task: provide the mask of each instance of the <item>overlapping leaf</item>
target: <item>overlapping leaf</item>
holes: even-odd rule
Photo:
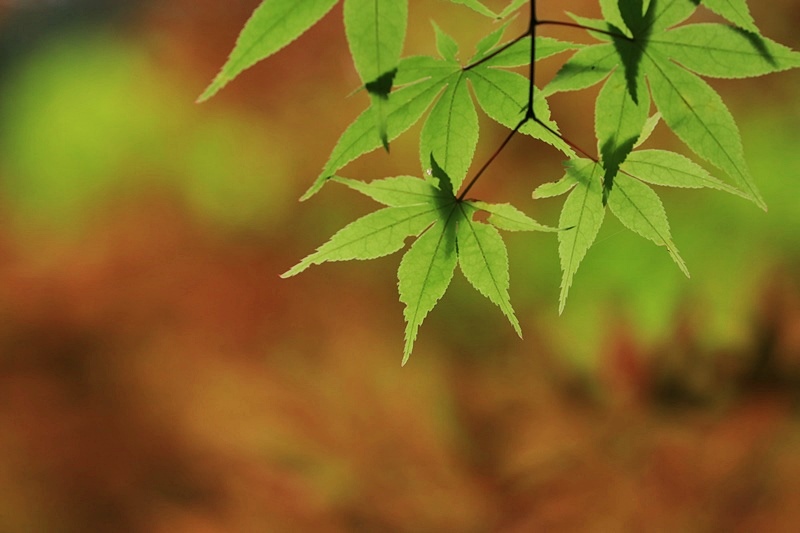
[[[227,62],[213,81],[198,99],[201,103],[211,97],[243,71],[280,50],[300,36],[334,7],[338,0],[264,0],[255,10],[241,32]]]
[[[620,148],[624,136],[642,126],[639,113],[635,122],[626,121],[631,100],[638,105],[638,99],[646,94],[645,77],[658,108],[666,123],[697,155],[725,172],[742,193],[762,207],[764,203],[744,160],[739,132],[727,108],[714,90],[697,76],[728,77],[754,76],[800,66],[800,54],[757,34],[744,1],[714,1],[701,3],[745,29],[716,24],[693,24],[672,28],[692,15],[700,2],[693,0],[600,0],[605,20],[603,29],[614,35],[610,41],[582,49],[566,62],[545,92],[552,92],[585,88],[603,80],[613,70],[601,94],[603,104],[598,103],[598,111],[609,117],[620,117],[629,131],[623,136],[611,131],[597,132],[600,147],[611,146],[618,148],[603,154],[610,167],[607,172],[613,175],[614,165],[622,161],[634,145]],[[626,86],[619,83],[619,75],[625,75]],[[596,123],[607,123],[599,115]]]
[[[405,37],[408,17],[408,0],[344,0],[344,19],[346,35],[353,60],[363,83],[371,98],[371,107],[379,139],[387,151],[389,144],[386,115],[389,95],[392,89]]]
[[[412,350],[420,325],[445,292],[452,278],[457,263],[472,286],[501,309],[517,333],[522,334],[510,303],[509,294],[508,254],[497,228],[513,231],[555,231],[540,224],[510,205],[458,200],[453,191],[453,183],[433,159],[433,179],[428,180],[407,176],[388,178],[365,182],[336,177],[332,179],[368,196],[386,207],[362,217],[342,228],[325,243],[282,276],[291,277],[314,265],[326,262],[376,258],[391,254],[402,248],[409,237],[418,237],[403,257],[398,272],[398,285],[401,302],[405,305],[406,339],[403,360],[404,365]],[[477,211],[489,212],[488,224],[473,219]]]
[[[672,239],[665,209],[651,185],[724,190],[765,206],[746,164],[736,124],[719,95],[700,77],[737,78],[763,75],[800,66],[800,54],[759,34],[745,0],[599,0],[603,21],[567,14],[601,42],[585,46],[536,35],[537,20],[532,12],[530,31],[506,44],[500,44],[509,20],[478,42],[475,55],[462,66],[456,41],[434,23],[438,58],[423,55],[400,59],[408,20],[408,0],[344,0],[345,31],[355,67],[370,98],[370,107],[344,131],[318,178],[302,199],[308,198],[329,181],[340,182],[385,206],[348,224],[283,275],[292,277],[315,263],[382,257],[401,250],[409,239],[414,240],[399,264],[398,287],[406,322],[403,364],[408,360],[421,325],[448,288],[457,265],[473,287],[500,308],[518,334],[521,330],[510,303],[508,254],[499,231],[557,231],[535,221],[511,205],[465,200],[458,194],[470,169],[479,137],[478,106],[495,122],[553,145],[570,158],[563,179],[536,187],[534,199],[568,194],[559,219],[559,254],[563,273],[559,308],[562,312],[577,269],[595,240],[608,209],[628,229],[665,248],[680,268],[689,275]],[[263,0],[243,29],[227,63],[199,100],[207,99],[244,70],[288,45],[326,14],[339,0]],[[430,110],[420,132],[420,159],[426,179],[404,176],[363,182],[336,177],[336,173],[355,158],[388,144],[418,121]],[[556,92],[581,90],[603,82],[594,110],[598,160],[579,158],[575,151],[587,153],[561,136],[550,115],[547,97]],[[688,158],[668,151],[638,149],[661,120],[701,158],[723,172],[730,183],[725,183]],[[543,91],[514,70],[539,60],[566,51],[575,51]],[[512,0],[498,13],[479,0],[450,0],[492,18],[505,18],[529,2]],[[733,24],[707,23],[682,25],[701,5]],[[487,215],[485,223],[474,217],[481,210]],[[653,102],[659,111],[651,116]]]

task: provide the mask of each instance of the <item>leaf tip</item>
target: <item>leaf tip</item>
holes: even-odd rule
[[[401,363],[401,367],[404,367],[407,363],[409,359],[411,352],[413,348],[414,339],[409,337],[406,342],[404,349],[403,357]]]
[[[319,176],[309,188],[299,199],[300,202],[303,202],[309,199],[315,195],[320,191],[327,181],[328,181],[334,176],[322,174],[324,175]]]
[[[296,275],[306,269],[309,265],[305,264],[302,262],[296,265],[278,276],[282,279],[287,279]]]
[[[221,72],[215,78],[206,88],[195,101],[198,105],[207,101],[223,88],[230,80],[223,76]]]

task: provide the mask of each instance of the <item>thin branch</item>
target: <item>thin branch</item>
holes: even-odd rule
[[[529,73],[529,86],[528,103],[525,118],[525,120],[531,119],[535,120],[534,101],[534,91],[536,48],[536,28],[539,23],[536,14],[536,0],[531,0],[530,5],[530,20],[528,32],[530,34],[531,42]]]
[[[594,162],[598,164],[599,159],[593,156],[567,138],[562,135],[558,132],[554,130],[538,118],[534,118],[534,123],[535,122],[553,135],[558,138],[564,142],[574,150],[580,153]]]
[[[523,34],[510,41],[486,56],[475,62],[466,66],[462,67],[462,71],[467,71],[478,66],[491,59],[495,57],[521,40],[529,35],[529,31]]]
[[[480,169],[468,184],[463,190],[458,197],[458,201],[462,201],[473,186],[481,176],[502,151],[511,139],[528,120],[527,118],[524,118],[509,134],[498,148]]]

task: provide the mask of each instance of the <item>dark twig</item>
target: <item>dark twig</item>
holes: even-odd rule
[[[477,61],[462,68],[463,72],[474,68],[495,57],[521,40],[527,37],[531,38],[528,97],[524,116],[517,125],[508,135],[497,149],[469,182],[458,197],[458,201],[462,201],[473,186],[521,128],[530,121],[534,122],[578,152],[598,164],[598,158],[593,156],[553,129],[536,116],[534,107],[536,48],[536,28],[540,25],[555,25],[569,27],[591,31],[631,41],[631,38],[623,34],[586,26],[578,23],[549,20],[538,20],[536,13],[536,0],[530,0],[530,16],[528,28],[526,32]]]
[[[458,201],[462,201],[472,187],[484,172],[501,152],[512,138],[527,121],[529,119],[524,118],[509,134],[498,148],[480,169],[468,184],[463,190],[458,197]]]

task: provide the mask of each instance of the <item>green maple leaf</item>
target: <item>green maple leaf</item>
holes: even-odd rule
[[[264,0],[254,11],[242,30],[231,54],[219,73],[198,99],[198,103],[209,99],[238,75],[258,62],[274,54],[299,37],[334,7],[339,0]]]
[[[605,188],[607,165],[586,159],[568,161],[566,175],[558,182],[542,184],[534,192],[534,198],[548,198],[571,192],[562,209],[559,225],[569,229],[559,233],[559,252],[563,274],[560,301],[560,313],[564,308],[569,290],[578,267],[596,238],[603,221],[606,207],[630,230],[666,249],[687,278],[690,274],[672,239],[665,210],[655,191],[646,184],[685,188],[712,188],[748,198],[743,192],[718,179],[689,159],[676,153],[660,150],[634,150],[616,168],[613,191]]]
[[[500,13],[496,13],[479,0],[450,0],[452,3],[464,5],[476,12],[491,18],[505,18],[519,9],[529,1],[527,0],[512,0],[507,7],[503,9]]]
[[[400,60],[394,82],[396,88],[386,106],[386,140],[390,142],[420,120],[430,107],[430,112],[424,122],[420,137],[420,159],[423,170],[428,173],[431,153],[446,173],[457,191],[467,174],[478,142],[479,124],[475,101],[492,119],[512,129],[524,114],[529,85],[523,76],[502,69],[523,65],[530,61],[530,38],[521,41],[474,68],[466,70],[457,58],[459,51],[456,42],[440,28],[434,24],[439,59],[428,56],[412,56]],[[380,147],[378,127],[368,110],[361,114],[343,133],[322,171],[301,200],[310,198],[345,165],[360,156]],[[575,156],[571,148],[562,140],[532,121],[520,130],[548,142],[570,156]],[[540,59],[582,46],[549,38],[537,38],[537,55]],[[503,26],[478,43],[478,52],[468,63],[473,63],[490,53],[502,36]],[[550,111],[544,95],[537,91],[534,106],[538,117],[557,132],[557,125],[550,118]],[[468,89],[468,80],[476,96],[474,101]]]
[[[351,54],[357,70],[371,98],[371,108],[379,139],[388,152],[389,144],[387,117],[387,106],[397,69],[407,28],[408,14],[408,0],[344,0],[344,20],[345,30]]]
[[[612,35],[590,32],[605,42],[581,49],[569,59],[546,89],[545,93],[586,88],[605,79],[606,83],[598,99],[596,120],[599,151],[603,157],[605,198],[613,186],[613,178],[643,131],[650,106],[648,89],[665,123],[700,157],[723,171],[741,193],[761,207],[765,205],[744,160],[740,134],[730,113],[720,97],[701,77],[750,77],[780,71],[800,66],[800,54],[757,33],[744,1],[714,1],[701,3],[744,29],[714,23],[692,24],[676,27],[693,13],[700,2],[693,0],[600,0],[605,22],[585,22]]]
[[[432,158],[432,179],[424,179],[408,176],[388,178],[364,182],[338,177],[331,178],[386,206],[358,219],[341,229],[315,251],[281,276],[292,277],[313,265],[326,262],[376,258],[391,254],[403,248],[408,238],[417,238],[402,258],[398,272],[398,284],[400,299],[405,306],[406,338],[403,360],[405,364],[413,348],[420,325],[444,294],[450,283],[457,263],[471,285],[498,307],[521,337],[521,330],[510,303],[509,288],[508,254],[498,229],[513,231],[556,231],[537,222],[510,205],[459,199],[455,194],[450,178]],[[486,223],[475,220],[474,216],[479,210],[490,214]]]

